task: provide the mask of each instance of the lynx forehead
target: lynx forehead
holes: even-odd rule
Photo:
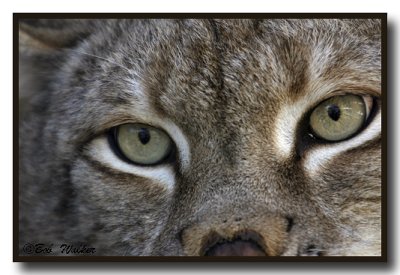
[[[98,19],[94,20],[20,20],[20,174],[19,243],[22,255],[26,254],[23,248],[26,243],[87,243],[96,248],[96,255],[279,256],[380,256],[381,249],[381,19],[313,19],[137,20]]]

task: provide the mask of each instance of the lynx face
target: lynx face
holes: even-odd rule
[[[96,247],[97,255],[191,255],[198,256],[243,255],[282,256],[381,255],[381,43],[380,20],[283,20],[28,20],[20,22],[20,95],[23,102],[20,125],[20,247],[27,242],[84,242]]]

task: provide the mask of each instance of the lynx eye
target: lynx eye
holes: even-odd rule
[[[344,140],[352,136],[361,130],[361,129],[365,124],[372,108],[373,100],[371,97],[365,96],[361,96],[350,94],[347,95],[335,96],[328,99],[319,104],[312,112],[310,118],[310,124],[311,130],[316,137],[329,141],[339,141]]]
[[[129,123],[118,126],[114,128],[114,140],[119,150],[119,153],[123,155],[123,157],[136,164],[143,165],[154,165],[163,161],[170,156],[173,148],[173,143],[171,139],[164,131],[148,125],[135,123]]]

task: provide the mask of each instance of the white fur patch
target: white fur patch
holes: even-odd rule
[[[171,190],[173,189],[175,182],[175,175],[173,167],[169,165],[159,165],[154,167],[148,166],[144,167],[130,164],[118,158],[112,150],[106,137],[102,137],[94,140],[89,146],[88,151],[89,156],[94,159],[100,162],[104,165],[110,168],[126,173],[148,178],[161,183]]]
[[[274,134],[275,132],[274,144],[277,151],[279,155],[283,158],[289,157],[294,147],[295,131],[298,120],[300,119],[301,113],[297,112],[297,108],[293,105],[293,109],[286,106],[284,106],[278,113],[276,120]]]

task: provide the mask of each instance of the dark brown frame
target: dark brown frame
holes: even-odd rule
[[[388,211],[387,191],[388,187],[387,152],[388,131],[387,124],[388,103],[387,99],[388,95],[387,60],[388,46],[387,13],[253,13],[249,14],[233,13],[188,13],[184,14],[179,13],[67,13],[13,13],[13,138],[13,255],[13,262],[239,262],[364,262],[388,262],[387,236],[388,232]],[[106,19],[117,18],[163,18],[168,19],[199,18],[219,18],[228,19],[232,18],[299,19],[322,19],[327,18],[350,19],[381,19],[382,51],[381,67],[382,111],[382,182],[382,198],[381,202],[382,236],[381,256],[342,256],[302,257],[298,256],[258,257],[214,257],[162,256],[158,257],[154,256],[19,256],[19,202],[19,146],[18,142],[19,132],[19,79],[18,75],[19,69],[19,49],[18,24],[20,19],[34,19],[32,18],[55,19],[102,18]]]

